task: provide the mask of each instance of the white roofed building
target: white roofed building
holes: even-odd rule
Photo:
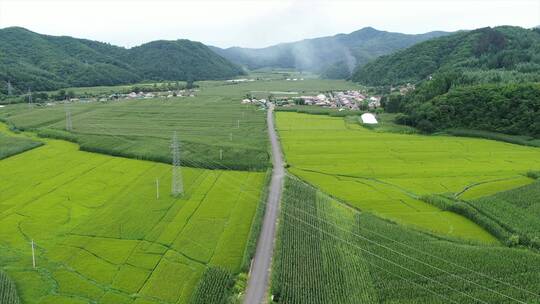
[[[362,123],[365,124],[378,124],[378,122],[374,114],[370,113],[365,113],[361,115]]]

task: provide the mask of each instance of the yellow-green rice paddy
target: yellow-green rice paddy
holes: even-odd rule
[[[289,167],[289,171],[334,196],[361,210],[373,212],[385,218],[410,226],[449,236],[496,243],[495,238],[486,231],[466,218],[451,212],[443,211],[418,199],[422,195],[437,193],[453,193],[470,198],[488,195],[532,182],[532,180],[523,175],[529,170],[540,169],[540,149],[481,139],[440,136],[425,136],[375,132],[342,118],[286,112],[277,112],[276,117],[283,148]]]
[[[0,160],[0,265],[14,280],[24,303],[131,303],[135,304],[166,303],[186,303],[207,267],[216,266],[235,272],[239,271],[264,178],[264,173],[183,168],[185,195],[178,199],[170,195],[171,166],[164,164],[114,157],[79,151],[77,145],[59,140],[47,140],[44,146]],[[36,269],[32,267],[31,240],[36,247]],[[159,199],[156,192],[156,180],[159,180]]]

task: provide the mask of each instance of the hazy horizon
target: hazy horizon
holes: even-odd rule
[[[540,25],[540,1],[488,1],[484,0],[466,1],[395,1],[391,0],[375,1],[208,1],[179,1],[165,0],[152,2],[140,0],[133,1],[121,0],[108,1],[26,0],[0,0],[0,28],[18,26],[42,34],[90,39],[128,48],[156,40],[168,40],[187,39],[224,48],[236,46],[258,48],[300,40],[353,32],[365,27],[372,27],[378,30],[411,34],[419,34],[434,31],[447,31],[468,30],[488,26],[511,25],[529,28]]]

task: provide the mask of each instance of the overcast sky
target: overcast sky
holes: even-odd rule
[[[524,27],[540,26],[540,0],[499,0],[407,1],[380,0],[376,1],[294,1],[276,0],[240,1],[118,0],[62,0],[58,1],[38,0],[0,0],[0,27],[21,26],[40,33],[55,35],[65,35],[102,41],[122,46],[131,47],[153,40],[184,38],[222,47],[238,46],[251,47],[262,47],[278,43],[349,32],[368,26],[383,30],[407,33],[421,33],[436,30],[451,31],[501,25],[518,25]]]

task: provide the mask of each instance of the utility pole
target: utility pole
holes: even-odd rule
[[[230,141],[234,140],[233,139],[233,135],[234,134],[230,133]]]
[[[33,267],[35,270],[36,266],[35,257],[35,253],[34,242],[32,238],[31,242],[32,255],[32,259]]]
[[[159,200],[159,180],[160,179],[156,178],[156,199]]]
[[[172,185],[171,190],[173,196],[178,196],[183,194],[183,183],[181,170],[180,157],[180,146],[177,135],[176,131],[174,131],[171,147],[172,159]]]
[[[240,120],[237,120],[237,127],[239,130],[240,126]]]
[[[223,149],[220,149],[219,156],[220,160],[224,159],[223,158]]]
[[[71,113],[70,106],[71,105],[67,104],[65,106],[66,121],[66,125],[65,127],[66,131],[72,131],[72,126]]]

